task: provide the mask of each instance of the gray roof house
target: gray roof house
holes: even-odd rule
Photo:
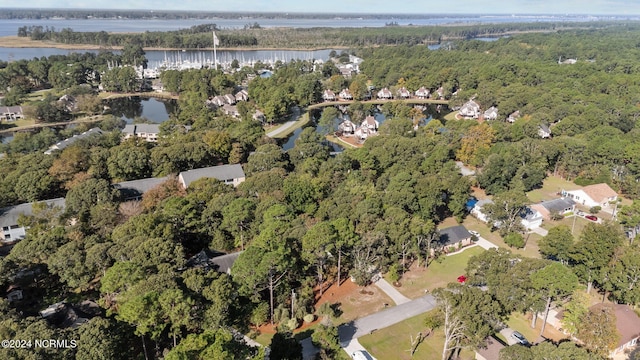
[[[483,117],[486,120],[496,120],[498,116],[498,109],[494,106],[492,106],[484,112]]]
[[[552,134],[550,128],[545,124],[540,124],[538,130],[538,135],[542,138],[550,138]]]
[[[539,212],[545,220],[550,220],[551,214],[556,213],[561,214],[565,214],[569,212],[574,212],[576,202],[569,198],[559,198],[531,205],[530,208]]]
[[[472,235],[463,225],[455,226],[439,230],[439,238],[438,245],[445,249],[451,246],[465,246],[471,244],[471,239]]]
[[[160,132],[160,124],[127,124],[122,131],[124,135],[124,140],[132,137],[136,137],[144,139],[149,142],[157,142],[158,136]]]
[[[186,261],[186,268],[202,268],[207,271],[214,270],[223,273],[231,274],[231,268],[241,253],[243,251],[228,254],[212,251],[208,249],[204,249]]]
[[[240,164],[235,164],[231,165],[223,165],[197,169],[181,172],[178,177],[178,179],[184,188],[188,188],[191,183],[202,178],[215,178],[227,184],[231,184],[235,187],[237,186],[245,180],[245,174]]]
[[[169,177],[153,178],[148,178],[122,182],[113,184],[114,188],[119,190],[124,201],[133,200],[140,200],[145,193],[154,188],[167,181],[170,178]]]
[[[26,229],[18,225],[18,220],[21,215],[28,216],[33,215],[33,205],[35,202],[18,205],[1,209],[0,210],[0,242],[5,243],[12,243],[23,239],[26,235]],[[65,205],[65,198],[57,198],[43,201],[49,208],[59,207],[64,209]]]
[[[62,150],[65,148],[70,146],[76,142],[81,139],[87,138],[93,135],[97,136],[102,135],[104,131],[97,127],[96,127],[82,133],[66,139],[59,142],[51,146],[48,150],[43,153],[49,155],[58,150]]]

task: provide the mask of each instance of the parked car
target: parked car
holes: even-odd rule
[[[352,359],[357,360],[370,360],[372,359],[369,354],[365,351],[360,351],[357,351],[352,354]]]
[[[596,221],[597,223],[598,219],[597,216],[593,215],[586,215],[585,218],[592,221]]]
[[[469,230],[469,233],[475,236],[477,237],[475,238],[479,238],[480,236],[479,232],[473,230]]]
[[[517,331],[514,331],[511,336],[514,340],[515,340],[520,344],[524,346],[531,346],[531,345],[528,341],[522,334]]]

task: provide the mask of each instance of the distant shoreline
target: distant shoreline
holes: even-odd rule
[[[115,46],[103,47],[98,45],[86,44],[67,44],[44,41],[36,40],[31,40],[30,38],[14,36],[5,36],[0,38],[0,48],[52,48],[64,50],[121,50],[123,46]],[[279,47],[235,47],[231,48],[223,47],[219,47],[215,50],[222,51],[264,51],[271,50],[294,51],[314,51],[330,49],[347,49],[347,46],[333,46],[329,47],[305,48]],[[175,48],[153,47],[144,47],[145,51],[213,51],[213,48]]]

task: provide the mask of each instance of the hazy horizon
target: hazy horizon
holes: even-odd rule
[[[631,16],[640,15],[640,2],[632,0],[555,0],[512,0],[508,2],[489,0],[457,0],[455,4],[437,1],[406,0],[398,3],[378,0],[352,0],[347,2],[334,0],[326,0],[322,2],[302,2],[298,0],[239,0],[231,1],[209,0],[160,0],[153,2],[141,0],[96,0],[92,1],[80,0],[32,0],[17,7],[4,7],[0,9],[87,10],[111,10],[176,11],[233,12],[307,14],[311,13],[326,14],[378,15],[382,14],[397,15],[462,15],[466,14],[499,15],[605,15]]]

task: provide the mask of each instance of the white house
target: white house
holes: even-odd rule
[[[491,204],[494,202],[490,199],[482,199],[477,202],[471,210],[471,214],[481,221],[487,223],[488,221],[487,214],[484,212],[483,207],[487,204]]]
[[[35,202],[18,205],[2,209],[0,209],[0,242],[9,244],[24,239],[26,235],[26,228],[19,225],[17,220],[22,216],[29,216],[33,215],[33,206]],[[46,204],[47,208],[53,211],[62,211],[65,206],[65,198],[57,198],[55,199],[42,201],[42,203]]]
[[[531,229],[538,228],[542,225],[543,219],[542,214],[538,211],[527,206],[521,215],[521,223],[525,229],[529,230]]]
[[[49,147],[50,148],[43,153],[49,155],[58,150],[62,150],[67,147],[70,146],[80,139],[86,138],[94,135],[98,136],[104,133],[101,129],[96,127],[82,133],[66,139],[59,142]]]
[[[243,90],[245,89],[241,90],[235,94],[235,98],[236,102],[243,101],[248,101],[249,97],[247,90]]]
[[[401,87],[401,88],[397,90],[398,97],[402,99],[408,99],[411,97],[411,93],[404,87]]]
[[[466,103],[460,108],[459,113],[462,116],[466,118],[473,118],[477,119],[479,117],[480,113],[480,106],[475,101],[471,100]]]
[[[517,110],[509,115],[507,119],[507,122],[513,123],[518,119],[521,117],[520,112],[521,111]]]
[[[329,90],[325,90],[322,96],[323,100],[326,101],[335,101],[336,99],[335,93],[333,91]]]
[[[485,120],[496,120],[498,116],[498,111],[497,107],[493,106],[492,106],[484,112],[483,116]]]
[[[339,94],[339,98],[342,100],[353,100],[353,97],[349,90],[349,89],[344,88]]]
[[[568,191],[562,189],[562,195],[574,200],[577,203],[589,207],[599,206],[604,209],[609,208],[613,205],[609,203],[617,201],[618,194],[610,187],[605,183],[601,183],[583,187],[580,189]]]
[[[389,89],[388,88],[384,88],[379,91],[378,90],[377,97],[379,99],[384,99],[388,100],[393,99],[393,95]]]
[[[137,137],[145,140],[148,142],[157,142],[160,131],[160,124],[127,124],[122,131],[125,140],[133,137]]]
[[[429,97],[430,93],[428,89],[427,89],[423,86],[415,92],[415,96],[419,99],[426,99]]]
[[[3,106],[4,107],[0,107],[0,120],[13,121],[24,118],[23,109],[21,106],[13,106],[9,107]]]
[[[342,131],[342,134],[347,136],[352,135],[354,134],[356,130],[356,126],[353,122],[348,119],[345,119],[344,121],[339,124],[338,128],[341,133]]]

